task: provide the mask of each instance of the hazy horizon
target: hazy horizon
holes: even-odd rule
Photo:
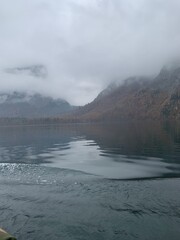
[[[180,32],[179,28],[180,16],[179,14],[180,4],[179,0],[138,0],[134,1],[126,0],[64,0],[60,1],[56,0],[51,1],[45,0],[16,0],[12,1],[8,0],[2,0],[0,3],[0,49],[1,53],[0,64],[0,87],[1,91],[25,91],[36,92],[56,98],[62,98],[75,105],[83,105],[93,100],[98,94],[102,90],[110,83],[116,80],[121,81],[126,78],[135,75],[154,75],[158,73],[163,65],[175,59],[179,58],[180,44]],[[35,76],[31,74],[27,70],[12,72],[17,68],[24,68],[37,65],[43,66],[45,73],[43,76]],[[12,70],[11,72],[5,71],[8,69]]]

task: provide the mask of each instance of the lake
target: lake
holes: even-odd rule
[[[118,124],[85,124],[63,125],[0,127],[0,225],[20,240],[26,239],[31,240],[58,239],[69,240],[73,239],[84,240],[112,240],[120,239],[127,240],[135,239],[150,240],[155,239],[162,240],[180,240],[180,124],[176,123],[155,122],[122,122]]]

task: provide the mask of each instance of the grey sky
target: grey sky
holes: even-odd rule
[[[0,0],[0,91],[13,90],[23,90],[36,91],[56,97],[62,97],[74,104],[84,104],[90,101],[109,83],[114,80],[120,80],[132,75],[153,74],[157,73],[161,66],[167,62],[179,57],[180,49],[180,0]],[[47,78],[38,78],[24,74],[10,74],[3,72],[3,69],[10,68],[27,66],[41,64],[46,65],[48,72]]]

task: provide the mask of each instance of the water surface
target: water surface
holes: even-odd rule
[[[180,238],[180,145],[180,126],[176,124],[155,122],[124,122],[120,124],[73,125],[53,126],[38,126],[0,127],[0,191],[1,195],[0,202],[0,224],[20,239],[43,239],[48,237],[54,239],[128,239],[170,239],[175,240]]]

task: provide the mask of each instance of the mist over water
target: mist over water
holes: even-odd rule
[[[180,128],[179,124],[149,122],[145,123],[125,122],[119,124],[76,125],[48,126],[0,127],[0,196],[1,226],[12,233],[19,239],[41,240],[47,237],[54,239],[119,239],[153,239],[178,240],[180,235],[179,205],[180,147]]]

